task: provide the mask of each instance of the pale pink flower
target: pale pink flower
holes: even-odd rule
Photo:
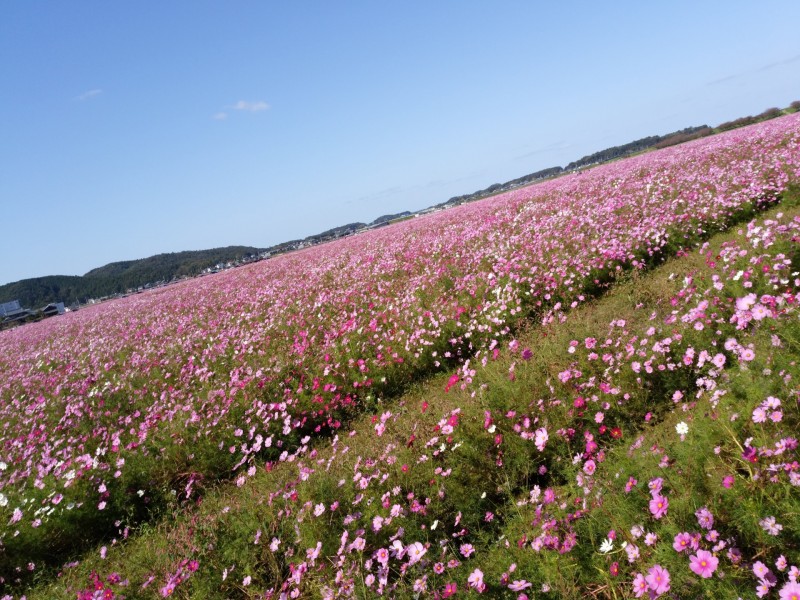
[[[779,596],[780,600],[800,600],[800,585],[796,582],[788,582],[781,588],[779,592]]]
[[[469,586],[481,592],[486,588],[483,578],[483,572],[479,569],[476,568],[468,577],[468,582]]]
[[[549,438],[546,428],[538,428],[535,433],[535,444],[538,450],[541,452],[543,451],[547,442]]]
[[[507,586],[511,591],[521,591],[528,588],[533,585],[525,580],[516,580]]]
[[[423,544],[419,542],[415,542],[406,547],[406,552],[409,559],[409,564],[413,564],[419,561],[422,557],[427,551],[427,550]]]

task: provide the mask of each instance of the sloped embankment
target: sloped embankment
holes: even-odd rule
[[[175,519],[88,557],[54,585],[27,597],[65,597],[92,586],[138,597],[261,597],[285,593],[295,597],[414,597],[483,592],[492,597],[680,597],[732,597],[791,590],[800,556],[797,376],[800,344],[797,308],[800,218],[796,195],[739,230],[721,234],[648,273],[632,273],[603,298],[572,311],[564,322],[533,326],[491,355],[466,386],[442,376],[355,422],[350,432],[340,431],[328,447],[308,448],[270,470],[261,468],[243,487],[225,486],[210,492],[199,506],[175,513]]]

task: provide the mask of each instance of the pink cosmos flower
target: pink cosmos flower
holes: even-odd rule
[[[775,516],[769,516],[759,521],[759,525],[770,535],[777,536],[783,528],[782,524],[777,523]]]
[[[409,564],[413,564],[419,561],[426,552],[427,550],[423,544],[419,542],[414,542],[407,547],[406,551],[409,558]]]
[[[640,552],[638,546],[629,543],[625,548],[626,553],[628,558],[628,562],[632,564],[634,562],[639,558]]]
[[[701,527],[705,529],[711,529],[713,526],[714,519],[712,514],[707,507],[704,507],[695,512],[698,522]]]
[[[531,583],[524,580],[516,580],[507,586],[511,591],[521,591],[524,589],[531,587]]]
[[[663,486],[663,478],[659,477],[655,478],[648,482],[648,487],[650,491],[652,496],[658,495],[661,490]]]
[[[749,348],[743,348],[739,354],[739,359],[742,361],[749,362],[755,359],[755,354],[753,350]]]
[[[465,558],[469,558],[475,551],[473,546],[472,545],[467,543],[468,544],[462,544],[460,547],[460,552]]]
[[[781,589],[779,593],[779,598],[782,600],[800,600],[800,585],[796,582],[787,582]]]
[[[669,503],[667,498],[660,495],[656,495],[650,500],[649,507],[651,513],[655,519],[660,519],[666,515],[668,509]]]
[[[670,589],[670,576],[668,570],[657,564],[648,571],[648,574],[645,578],[650,590],[655,594],[656,598]]]
[[[682,552],[690,548],[692,539],[690,534],[686,532],[678,533],[674,538],[673,547],[677,552]]]
[[[756,561],[753,565],[752,569],[754,574],[761,580],[766,580],[771,574],[771,572],[767,566],[761,561]]]
[[[174,582],[169,581],[166,585],[159,589],[161,596],[165,598],[172,594],[176,586]]]
[[[547,442],[549,438],[547,430],[544,428],[538,428],[535,433],[535,444],[538,450],[541,452],[543,451]]]
[[[637,572],[632,583],[634,590],[635,597],[638,598],[642,597],[644,594],[648,592],[649,588],[648,584],[643,575]]]
[[[468,577],[468,584],[479,592],[485,591],[486,586],[483,579],[483,573],[481,570],[476,568]]]
[[[718,566],[718,559],[710,552],[703,550],[699,550],[696,555],[690,555],[690,568],[695,574],[699,575],[703,578],[710,578]]]

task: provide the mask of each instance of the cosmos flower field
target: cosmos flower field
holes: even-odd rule
[[[780,200],[800,179],[800,114],[793,115],[610,164],[299,252],[107,303],[0,334],[0,587],[16,597],[61,578],[63,597],[441,597],[479,595],[510,598],[565,597],[587,591],[598,597],[800,597],[800,481],[797,370],[800,217]],[[571,320],[635,277],[669,267],[670,260],[697,260],[693,270],[667,278],[632,308],[576,333]],[[171,515],[193,521],[176,535],[160,564],[135,567],[125,555],[145,530]],[[413,400],[415,385],[441,380],[435,399]],[[730,237],[714,247],[714,234],[731,228]],[[76,584],[70,573],[92,572]]]

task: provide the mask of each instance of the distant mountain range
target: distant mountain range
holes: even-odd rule
[[[82,276],[67,276],[57,275],[27,279],[0,286],[0,303],[18,300],[23,307],[38,308],[53,302],[63,302],[68,306],[86,303],[91,299],[98,299],[131,293],[206,272],[219,270],[301,248],[329,241],[411,217],[416,213],[406,212],[383,216],[368,224],[358,222],[345,225],[299,240],[288,241],[268,248],[238,246],[155,255],[144,259],[116,262],[94,269]],[[504,183],[497,183],[473,193],[455,197],[419,213],[430,212],[476,200],[559,175],[653,149],[661,148],[776,117],[800,110],[800,101],[795,101],[786,109],[771,108],[758,115],[745,117],[724,123],[712,129],[706,125],[691,127],[661,136],[650,136],[588,155],[563,167],[547,168]]]

